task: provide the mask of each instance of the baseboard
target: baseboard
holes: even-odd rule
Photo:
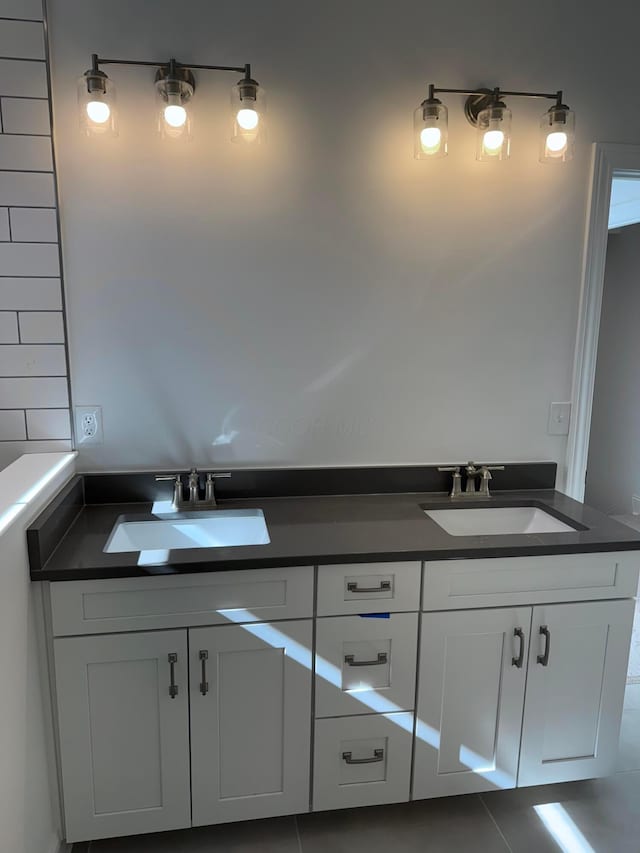
[[[73,845],[69,844],[64,841],[56,841],[50,849],[50,853],[72,853]]]

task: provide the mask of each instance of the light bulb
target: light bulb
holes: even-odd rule
[[[187,120],[187,111],[182,105],[170,104],[164,108],[164,119],[167,124],[174,128],[179,128],[184,126]]]
[[[259,123],[259,115],[257,111],[251,108],[241,108],[237,113],[236,119],[238,124],[242,130],[251,131],[256,129]]]
[[[86,112],[89,119],[96,124],[103,124],[108,121],[111,113],[110,107],[107,103],[100,101],[89,101],[86,105]]]
[[[483,139],[483,146],[487,153],[494,154],[498,154],[503,145],[504,141],[504,132],[500,130],[490,130],[485,133]]]
[[[551,154],[558,155],[562,154],[567,145],[568,139],[567,134],[563,131],[555,131],[548,134],[546,138],[546,148]]]
[[[439,127],[424,127],[420,133],[420,142],[423,153],[431,154],[435,153],[440,149],[442,133]]]

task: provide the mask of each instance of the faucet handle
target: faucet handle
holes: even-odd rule
[[[452,472],[458,474],[460,473],[460,466],[438,466],[437,470],[440,472]]]
[[[156,475],[155,478],[156,482],[163,481],[172,481],[181,482],[182,474],[174,474],[172,475]]]

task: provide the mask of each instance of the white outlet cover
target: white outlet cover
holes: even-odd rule
[[[547,433],[551,435],[568,435],[571,415],[571,402],[554,402],[550,404]]]
[[[632,515],[640,515],[640,495],[632,495]]]
[[[75,406],[75,437],[77,447],[96,445],[100,445],[103,443],[102,410],[100,406]],[[95,432],[92,436],[85,433],[85,425],[87,417],[95,422]]]

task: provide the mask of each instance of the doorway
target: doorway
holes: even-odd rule
[[[574,375],[574,406],[567,460],[567,493],[640,532],[640,284],[640,146],[595,145],[593,161],[593,178],[584,262],[584,277]],[[640,607],[637,600],[627,678],[618,767],[619,771],[640,770]]]

